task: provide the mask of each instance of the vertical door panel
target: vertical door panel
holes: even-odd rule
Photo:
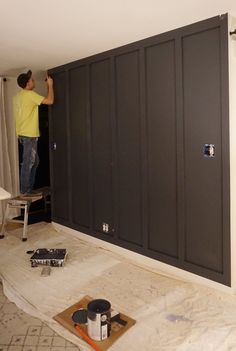
[[[69,190],[68,167],[68,149],[67,126],[66,103],[66,72],[61,72],[53,75],[54,83],[55,102],[52,106],[52,123],[53,135],[52,142],[55,143],[55,150],[51,152],[52,158],[52,176],[53,198],[53,218],[65,221],[69,221]]]
[[[118,224],[119,238],[125,241],[141,245],[142,243],[142,221],[141,198],[141,183],[140,134],[140,108],[139,85],[139,73],[138,52],[133,52],[122,55],[116,57],[116,106],[118,158],[117,156],[118,166],[117,173],[118,181]]]
[[[87,111],[88,98],[87,93],[86,66],[82,66],[77,68],[76,68],[69,71],[69,82],[70,92],[69,97],[70,119],[70,139],[71,161],[71,176],[72,190],[71,194],[72,198],[72,219],[73,223],[85,227],[89,227],[90,223],[89,208],[88,159],[88,134]]]
[[[222,272],[223,256],[222,258],[223,239],[222,216],[222,178],[221,112],[221,73],[219,28],[214,28],[183,37],[183,68],[184,108],[184,141],[185,175],[185,209],[186,217],[185,240],[185,261],[219,272]],[[204,144],[215,144],[215,156],[211,158],[204,156]]]
[[[92,153],[93,185],[93,225],[95,231],[101,231],[105,233],[112,233],[113,225],[113,205],[112,201],[113,197],[112,192],[112,144],[111,131],[110,90],[111,86],[110,79],[110,60],[105,60],[95,63],[93,63],[90,68],[90,89],[91,123]]]
[[[168,41],[148,48],[146,50],[146,102],[147,106],[146,110],[147,118],[148,170],[148,243],[150,249],[169,256],[178,257],[177,211],[177,185],[176,136],[176,112],[175,89],[176,84],[175,79],[175,41]]]

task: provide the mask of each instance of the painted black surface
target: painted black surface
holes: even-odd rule
[[[71,186],[72,190],[71,194],[72,208],[72,222],[78,225],[89,228],[90,224],[89,195],[89,180],[88,173],[89,165],[88,156],[89,152],[88,148],[87,121],[88,117],[87,104],[88,99],[87,86],[88,84],[86,66],[83,66],[69,71],[69,87],[70,91],[69,98],[69,104],[70,140],[69,139],[71,154]]]
[[[146,70],[146,93],[147,99],[146,104],[147,108],[146,115],[148,130],[147,151],[148,165],[147,169],[148,173],[148,219],[149,229],[148,233],[149,245],[149,249],[175,257],[178,256],[177,210],[177,186],[176,135],[176,87],[175,83],[176,79],[175,74],[175,40],[169,40],[146,48],[145,52]]]
[[[49,128],[48,105],[39,105],[39,122],[40,136],[38,140],[38,153],[40,162],[37,169],[35,180],[34,189],[36,189],[47,186],[50,186],[49,148]],[[43,199],[32,203],[29,210],[29,214],[28,223],[31,224],[43,221],[47,222],[51,222],[51,207],[48,202],[46,210],[45,212],[45,204]],[[21,165],[22,159],[22,146],[19,142],[18,146],[19,154],[19,166]],[[24,212],[22,208],[20,216],[15,219],[24,219]]]
[[[93,189],[93,230],[100,232],[104,232],[107,234],[113,234],[113,207],[112,184],[112,150],[111,117],[111,93],[110,64],[109,59],[94,63],[90,66],[90,95],[91,107],[90,111],[91,119],[92,161],[92,173],[93,177],[92,181]]]
[[[216,271],[221,272],[223,269],[222,265],[223,261],[222,252],[223,245],[222,226],[222,169],[221,162],[222,158],[221,131],[221,81],[219,35],[219,28],[209,29],[183,38],[183,66],[184,118],[185,168],[186,230],[185,234],[186,250],[186,261],[209,268]],[[211,143],[215,145],[215,156],[211,158],[204,156],[204,143]]]
[[[139,87],[139,76],[138,51],[134,51],[129,53],[117,56],[115,60],[116,102],[116,117],[117,155],[118,163],[117,167],[118,187],[118,237],[123,240],[140,245],[142,244],[142,235],[141,231],[142,227],[141,198],[141,159],[140,152],[141,148],[140,141],[140,128]]]
[[[40,161],[39,165],[37,169],[35,183],[35,188],[38,188],[46,186],[50,186],[50,182],[49,161],[49,129],[48,110],[48,106],[46,105],[40,105],[39,108],[39,122],[40,136],[38,140],[38,153]]]
[[[63,157],[67,159],[68,171],[59,175],[53,171],[54,199],[66,197],[58,209],[55,204],[54,221],[64,222],[68,226],[107,241],[225,284],[230,285],[230,234],[229,203],[229,143],[227,15],[207,20],[55,68],[50,71],[54,78],[58,99],[52,111],[52,129],[65,145],[70,138],[69,148],[64,147]],[[204,157],[204,144],[214,144],[215,154],[212,158]],[[58,183],[63,183],[69,192],[57,195]],[[69,115],[69,131],[63,128],[65,113]],[[52,151],[52,164],[58,164]],[[108,224],[108,232],[103,230],[103,223]],[[69,193],[71,208],[67,206]]]
[[[69,191],[68,166],[68,130],[67,125],[66,94],[66,72],[61,72],[54,77],[54,82],[55,104],[52,105],[51,109],[52,123],[53,127],[51,131],[51,141],[50,145],[53,156],[51,159],[52,193],[52,217],[64,223],[68,223],[69,219]]]

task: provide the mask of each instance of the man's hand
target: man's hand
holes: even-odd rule
[[[42,102],[42,104],[51,105],[53,104],[54,100],[53,82],[53,79],[49,76],[47,74],[46,83],[47,81],[48,91],[47,98],[46,96]]]
[[[46,81],[48,85],[49,86],[53,86],[53,79],[49,76],[47,76]]]

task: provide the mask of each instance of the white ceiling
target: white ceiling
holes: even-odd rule
[[[30,68],[35,72],[41,72],[53,67],[101,52],[141,39],[227,12],[236,15],[236,0],[171,0],[167,1],[155,0],[36,0],[0,0],[0,76],[14,76]]]

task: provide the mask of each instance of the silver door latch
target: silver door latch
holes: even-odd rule
[[[55,151],[57,147],[56,142],[53,142],[51,145],[51,149]]]
[[[203,151],[203,153],[205,157],[209,157],[211,158],[215,156],[215,145],[213,144],[204,144]]]

